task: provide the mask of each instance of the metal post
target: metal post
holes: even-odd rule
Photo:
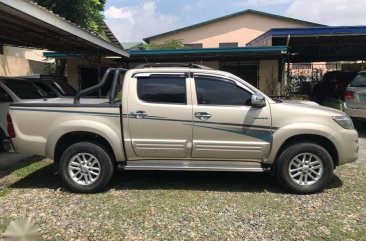
[[[98,51],[97,64],[97,71],[98,85],[101,81],[101,57],[99,53],[99,49]],[[100,99],[102,95],[102,91],[100,88],[98,91],[98,96]]]

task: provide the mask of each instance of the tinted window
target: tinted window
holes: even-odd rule
[[[360,74],[356,76],[352,81],[350,85],[352,87],[366,87],[366,75],[364,74]]]
[[[31,82],[17,79],[13,79],[9,80],[6,80],[2,82],[17,96],[21,99],[39,99],[44,98],[41,94],[40,90],[37,89]]]
[[[139,99],[143,101],[154,103],[159,103],[182,104],[186,104],[186,93],[185,76],[152,76],[147,78],[138,78],[137,85],[137,90]]]
[[[46,97],[51,98],[56,98],[57,96],[57,95],[54,90],[51,89],[47,84],[39,82],[34,82],[35,85],[41,89],[46,93]]]
[[[226,80],[214,77],[208,77],[196,76],[195,79],[196,88],[198,104],[201,105],[226,105],[237,106],[250,105],[251,101],[251,94],[247,91],[243,89],[238,86],[233,82]]]
[[[230,43],[219,43],[219,48],[229,48],[238,47],[238,43],[236,42],[232,42]]]
[[[76,95],[77,91],[71,86],[67,83],[63,81],[57,81],[53,82],[52,81],[52,85],[64,96],[72,96]]]
[[[12,99],[6,91],[0,87],[0,102],[10,102],[14,101]]]

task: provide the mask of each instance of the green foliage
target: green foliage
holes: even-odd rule
[[[104,20],[104,16],[102,13],[106,0],[31,0],[46,8],[70,21],[76,24],[93,32],[97,33],[101,35],[104,34],[101,22]]]
[[[145,44],[140,47],[141,49],[146,50],[152,50],[169,49],[181,49],[188,48],[183,44],[182,40],[179,40],[173,39],[167,41],[162,44]]]

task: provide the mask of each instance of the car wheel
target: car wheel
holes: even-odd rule
[[[330,180],[333,174],[334,166],[332,158],[326,150],[318,144],[302,142],[303,143],[297,143],[290,146],[283,151],[279,157],[276,171],[277,177],[284,187],[291,192],[301,194],[309,194],[321,191]]]
[[[3,141],[5,138],[6,137],[4,132],[0,129],[0,153],[6,152],[6,150],[4,146]]]
[[[72,145],[63,152],[60,161],[60,174],[63,180],[71,191],[82,193],[94,193],[102,191],[109,184],[114,172],[114,164],[108,151],[101,145],[89,142],[81,142]]]

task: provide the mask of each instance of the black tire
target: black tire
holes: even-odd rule
[[[328,151],[318,144],[307,142],[298,142],[286,148],[280,155],[277,162],[276,175],[281,184],[290,192],[300,194],[309,194],[318,192],[322,190],[332,177],[334,169],[334,164],[331,156]],[[303,154],[308,154],[305,158],[314,164],[307,164],[302,163],[298,164],[300,159],[304,160]],[[292,178],[290,174],[290,165],[291,167]],[[321,167],[316,168],[322,164],[322,172]],[[305,179],[309,180],[305,184]],[[316,179],[310,179],[310,173],[312,178]],[[310,169],[313,169],[314,174]],[[300,178],[302,180],[295,180]]]
[[[0,129],[0,153],[6,152],[6,150],[3,144],[3,141],[6,137],[4,132]]]
[[[67,148],[62,155],[59,163],[60,175],[64,182],[71,191],[79,193],[95,193],[103,191],[109,183],[113,175],[115,167],[113,160],[110,154],[105,147],[97,143],[87,142],[80,142],[75,144],[74,144]],[[99,171],[95,171],[100,174],[98,175],[90,174],[95,170],[87,170],[83,169],[86,162],[80,165],[74,164],[70,167],[71,162],[73,163],[85,160],[89,158],[94,162],[93,156],[96,160],[97,158],[98,165],[94,164],[93,168],[99,168]],[[85,181],[85,175],[87,176],[91,175],[95,180],[89,183],[85,182],[82,184],[79,183],[73,179],[70,172],[76,172],[73,174],[79,173],[78,175],[74,175],[74,179],[84,175],[82,178]],[[69,169],[69,168],[74,168],[77,170]],[[88,181],[92,179],[88,177]],[[81,169],[78,172],[77,168]],[[90,172],[89,174],[85,173]],[[88,167],[92,168],[91,166]]]

